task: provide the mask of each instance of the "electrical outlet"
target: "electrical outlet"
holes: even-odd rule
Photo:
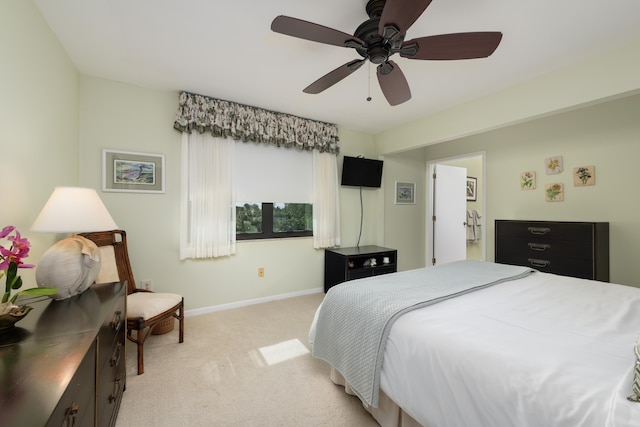
[[[258,270],[258,276],[259,278],[263,278],[265,273],[264,268],[265,267],[259,267]]]
[[[141,280],[141,282],[140,282],[143,289],[147,290],[151,290],[152,286],[152,280],[148,279],[150,280]]]

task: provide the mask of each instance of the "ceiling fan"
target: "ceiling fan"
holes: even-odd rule
[[[318,94],[344,79],[362,66],[366,60],[377,65],[377,77],[383,93],[390,105],[398,105],[411,99],[411,92],[405,76],[397,64],[388,58],[397,53],[403,58],[425,60],[451,60],[481,58],[490,56],[501,42],[502,32],[476,32],[445,34],[422,37],[404,41],[405,34],[412,24],[417,20],[430,4],[432,0],[369,0],[366,6],[366,11],[369,18],[356,29],[353,35],[314,23],[291,17],[281,15],[275,18],[271,25],[271,31],[307,40],[343,47],[354,48],[363,59],[352,60],[321,77],[302,91],[311,94]]]

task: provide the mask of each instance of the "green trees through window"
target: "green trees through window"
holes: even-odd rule
[[[238,240],[269,238],[282,238],[291,237],[312,236],[312,205],[303,203],[273,203],[251,202],[237,202],[236,207],[236,232]]]
[[[245,233],[262,233],[262,204],[250,203],[236,203],[236,234]]]

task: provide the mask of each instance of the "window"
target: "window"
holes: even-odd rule
[[[250,202],[236,202],[236,240],[297,237],[312,236],[313,232],[312,223],[312,205],[307,203],[272,203]]]
[[[182,135],[180,235],[180,259],[195,258],[210,258],[235,254],[237,235],[242,239],[307,236],[313,237],[313,247],[317,249],[340,245],[340,230],[338,199],[337,163],[335,154],[284,149],[262,144],[240,143],[206,134],[195,133]],[[259,200],[287,200],[286,203],[266,203]],[[316,209],[312,209],[312,200],[316,200]],[[278,150],[281,154],[274,156],[272,150]],[[239,201],[257,201],[242,203],[233,206]]]
[[[312,215],[312,179],[313,157],[311,152],[292,148],[288,149],[266,144],[236,143],[236,240],[313,236]],[[284,199],[287,202],[272,202]]]

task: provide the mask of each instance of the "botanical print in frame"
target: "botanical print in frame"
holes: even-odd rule
[[[560,202],[564,201],[564,187],[562,183],[553,183],[545,185],[545,200],[549,202]]]
[[[547,175],[559,174],[559,173],[563,172],[563,160],[562,156],[557,156],[553,157],[545,158],[545,170]]]
[[[103,170],[103,186],[102,190],[106,192],[130,192],[165,193],[165,162],[164,155],[148,153],[109,150],[105,149],[103,152],[103,162],[102,166]]]
[[[466,180],[466,200],[469,201],[476,201],[477,199],[477,178],[473,177],[467,177]]]
[[[520,186],[521,190],[534,190],[536,187],[536,175],[535,171],[529,171],[521,173],[520,178]]]
[[[573,176],[574,186],[590,186],[595,185],[595,166],[591,165],[592,166],[585,166],[575,167],[573,170]]]
[[[401,182],[396,181],[395,186],[395,204],[415,204],[415,183]]]

